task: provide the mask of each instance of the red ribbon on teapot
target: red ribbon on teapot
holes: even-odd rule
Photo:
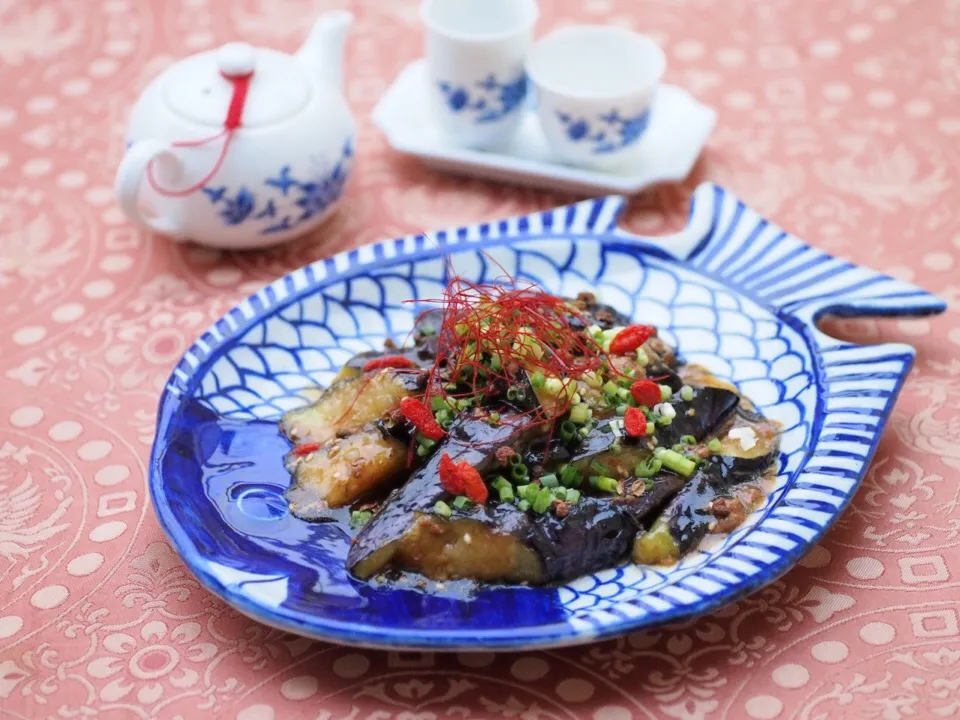
[[[174,147],[198,147],[224,138],[223,144],[214,165],[207,175],[189,187],[181,189],[164,188],[156,180],[151,162],[147,167],[147,179],[151,187],[160,194],[169,197],[184,197],[193,193],[200,189],[214,177],[222,165],[235,132],[242,124],[242,116],[253,72],[235,74],[221,71],[220,75],[233,85],[231,98],[222,131],[206,138],[184,141],[175,141],[170,144]]]

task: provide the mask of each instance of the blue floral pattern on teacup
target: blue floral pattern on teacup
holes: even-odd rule
[[[582,117],[577,117],[561,111],[557,111],[557,117],[564,127],[568,139],[576,143],[593,144],[591,151],[596,154],[611,153],[634,143],[645,132],[650,120],[649,108],[634,116],[625,117],[615,109],[600,116],[593,122]]]
[[[474,83],[472,91],[468,86],[441,81],[437,84],[449,109],[454,113],[475,112],[474,122],[479,124],[494,122],[506,116],[521,106],[527,95],[528,80],[524,74],[505,82],[499,81],[493,73]]]
[[[301,179],[294,176],[290,165],[283,165],[275,176],[264,179],[263,183],[274,196],[259,201],[254,191],[242,186],[232,193],[227,186],[205,186],[201,190],[219,210],[219,214],[227,225],[237,225],[252,220],[261,222],[260,235],[267,235],[288,230],[322,213],[334,204],[341,196],[350,171],[354,153],[352,141],[348,140],[344,145],[341,156],[330,170],[313,177]]]

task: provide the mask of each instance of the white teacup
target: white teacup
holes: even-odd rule
[[[527,73],[538,94],[538,115],[547,140],[558,157],[571,164],[600,169],[612,169],[627,162],[648,124],[653,98],[666,67],[666,58],[661,48],[647,36],[620,27],[587,25],[560,29],[547,36],[533,48],[526,62]]]
[[[532,32],[538,16],[537,0],[424,0],[421,6],[421,18],[426,28],[426,52],[434,111],[440,125],[453,143],[461,146],[482,149],[493,148],[507,143],[522,121],[527,92],[527,80],[524,70],[524,61],[532,41]]]

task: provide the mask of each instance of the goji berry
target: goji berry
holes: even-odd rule
[[[446,433],[436,420],[433,413],[418,399],[411,397],[404,397],[400,403],[400,409],[403,414],[416,428],[423,436],[433,440],[438,440],[444,437]]]
[[[399,369],[417,367],[417,365],[413,360],[401,355],[391,355],[372,359],[362,366],[362,370],[366,372],[379,369],[388,368]]]
[[[624,428],[627,434],[632,437],[642,437],[646,436],[647,424],[647,420],[645,415],[638,407],[628,407],[624,416]]]
[[[645,325],[631,325],[623,329],[614,337],[610,343],[609,350],[610,354],[625,354],[635,350],[646,342],[651,337],[656,333],[653,327]]]
[[[643,379],[634,382],[629,389],[632,396],[637,403],[651,408],[662,400],[662,395],[659,385],[651,380]]]
[[[485,503],[489,496],[489,491],[479,472],[466,461],[455,463],[446,452],[442,454],[439,465],[439,476],[442,487],[453,495],[464,495],[474,502],[480,504]]]
[[[299,444],[292,449],[291,454],[299,457],[307,455],[321,448],[321,443],[317,442]]]
[[[487,501],[489,494],[488,488],[477,470],[466,461],[462,461],[457,465],[460,472],[460,478],[463,488],[463,493],[475,503],[482,504]]]
[[[461,479],[461,474],[458,465],[451,458],[448,453],[444,452],[441,457],[439,464],[439,477],[441,485],[448,492],[455,495],[463,494],[465,489]]]

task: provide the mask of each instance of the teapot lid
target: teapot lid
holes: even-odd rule
[[[162,96],[172,111],[190,121],[218,128],[224,124],[233,97],[234,85],[226,78],[251,75],[243,110],[242,123],[245,127],[265,126],[291,117],[305,107],[311,97],[311,82],[303,68],[289,55],[273,50],[253,47],[245,43],[229,43],[217,49],[197,54],[180,61],[168,69],[162,81]]]

